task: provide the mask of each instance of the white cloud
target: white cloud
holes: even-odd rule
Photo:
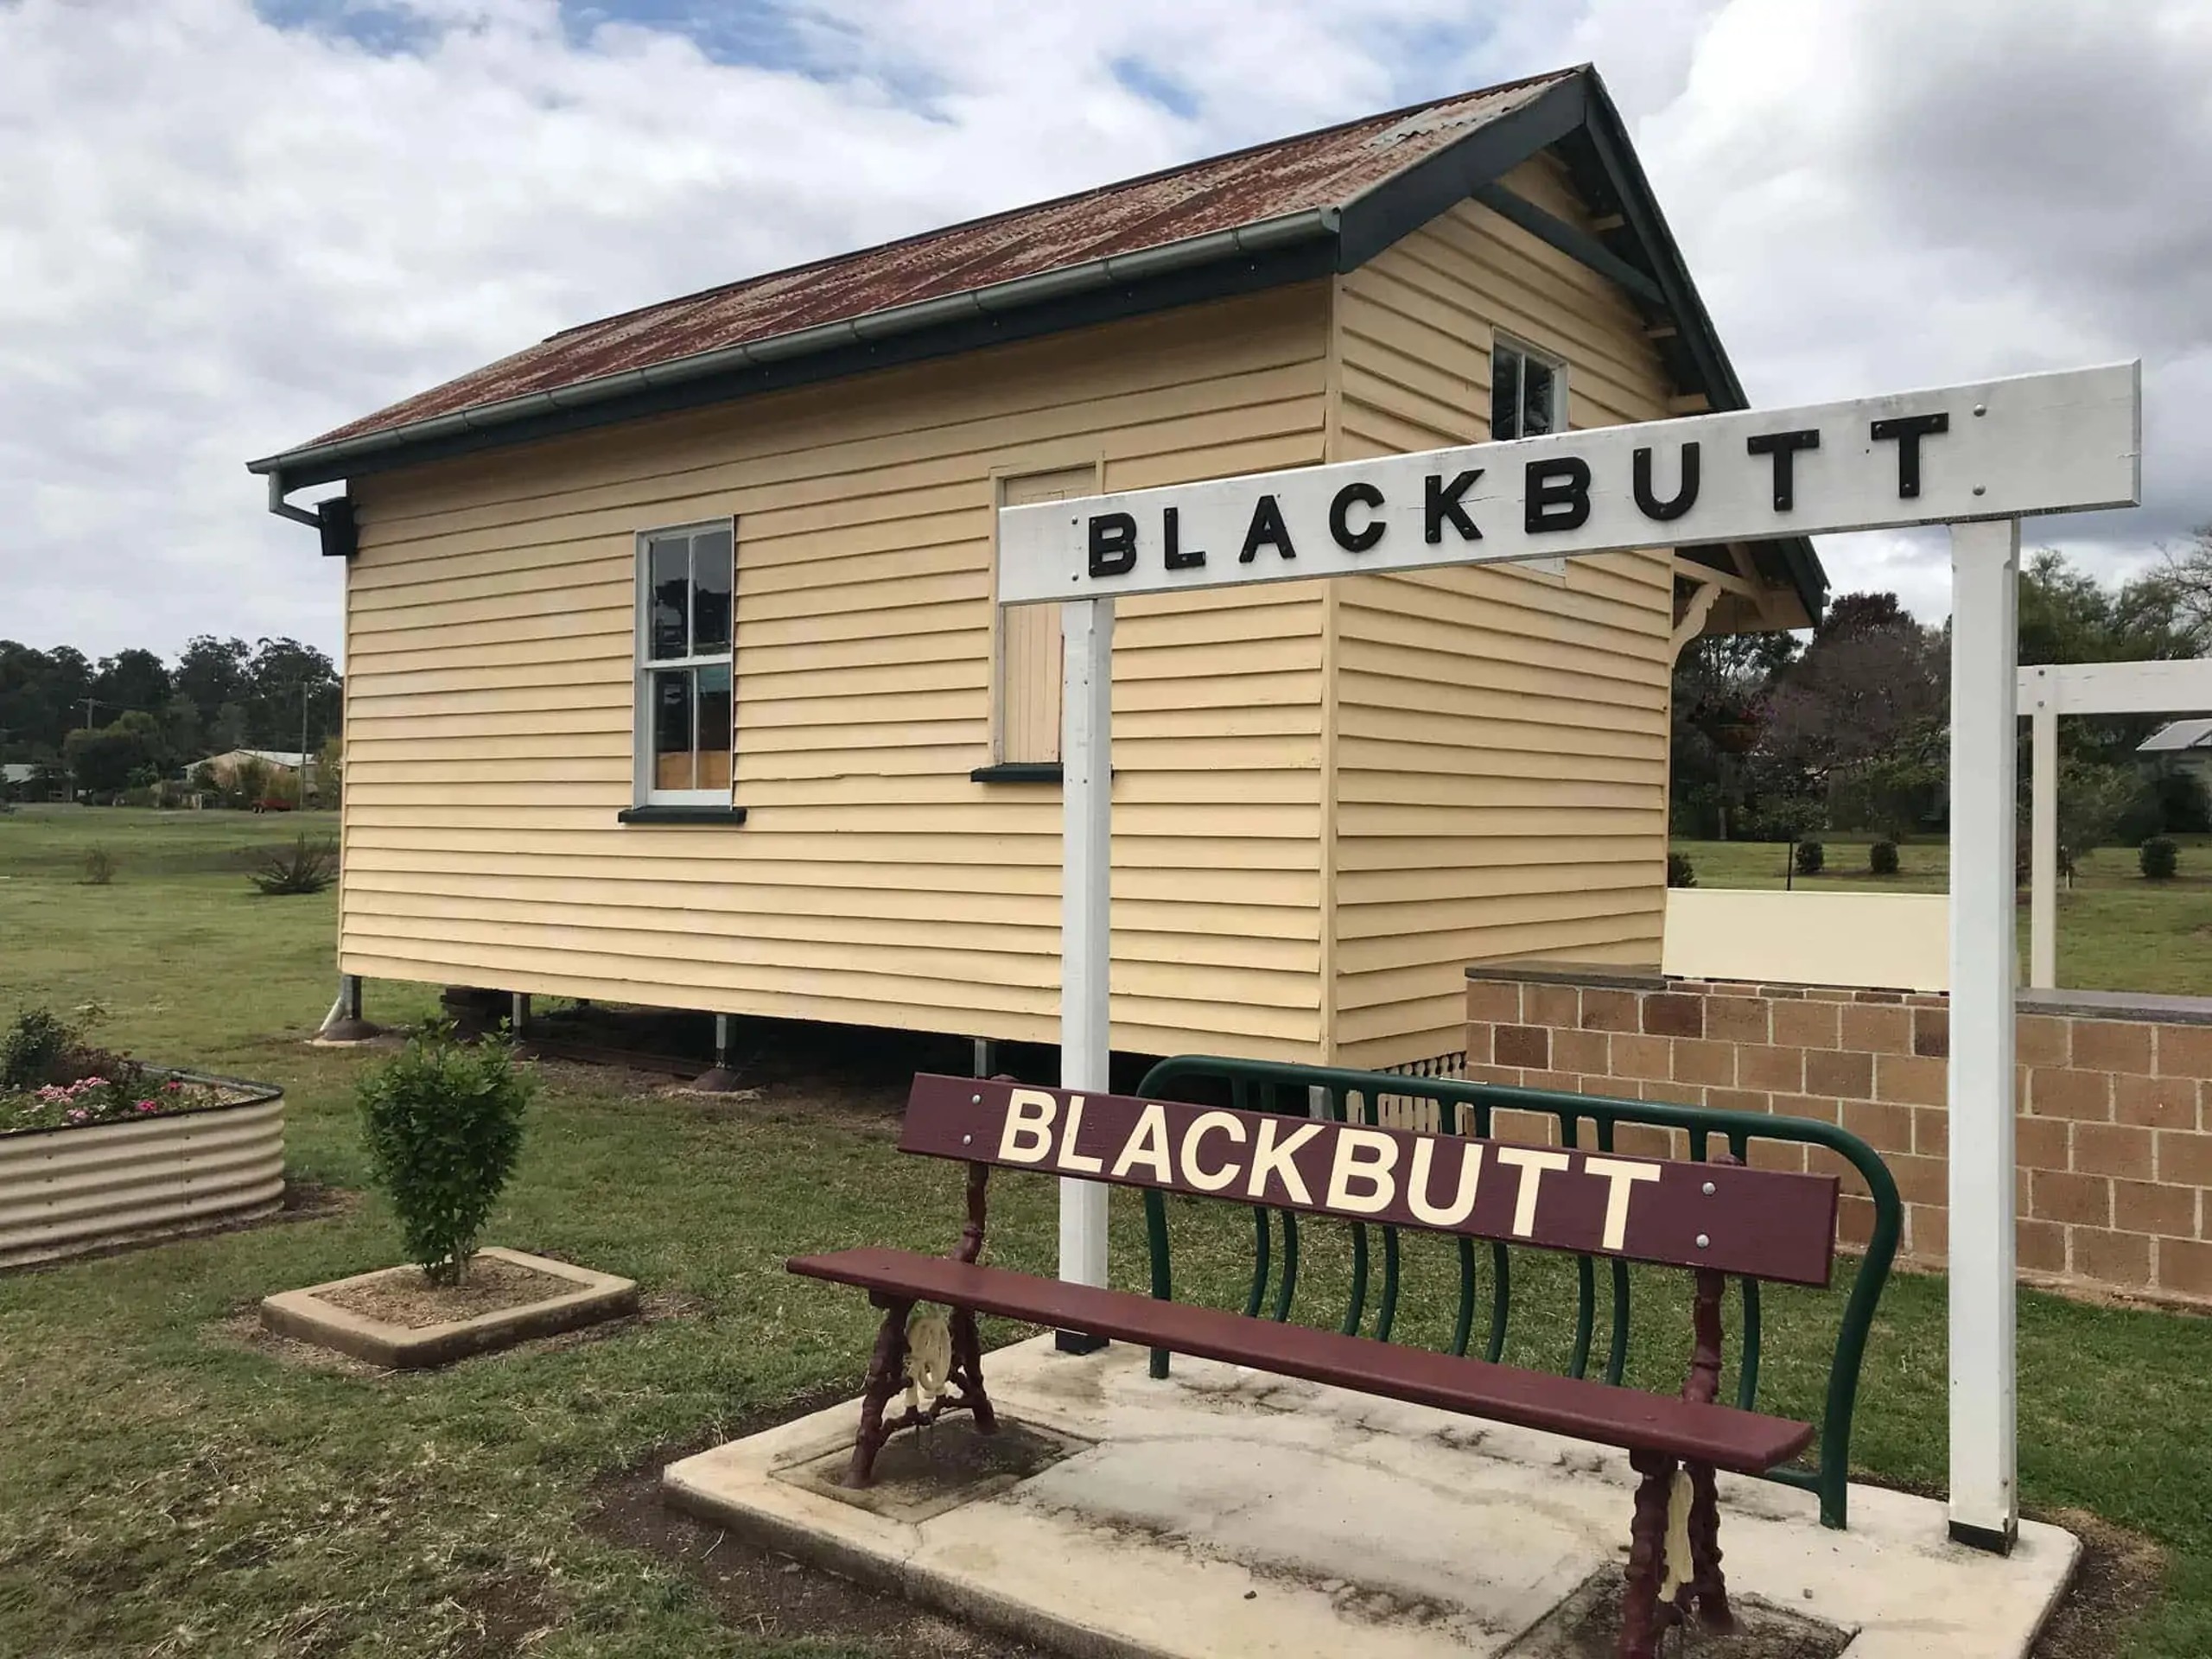
[[[1779,403],[2141,352],[2149,359],[2147,512],[2063,529],[2110,569],[2212,511],[2212,248],[2199,200],[2212,181],[2212,118],[2193,89],[2212,78],[2212,30],[2201,7],[2142,4],[2124,36],[2096,0],[1519,0],[1479,8],[1443,0],[1128,0],[1115,6],[987,0],[814,0],[759,34],[804,63],[723,61],[667,29],[562,17],[550,0],[391,0],[418,36],[409,51],[372,51],[333,28],[275,27],[241,0],[176,0],[128,8],[0,1],[0,635],[105,651],[211,630],[338,642],[338,584],[302,529],[268,518],[242,464],[592,315],[1444,91],[1591,58],[1606,74],[1752,396]],[[1891,537],[1838,541],[1826,550],[1840,587],[1894,586],[1926,614],[1945,603],[1940,547]],[[1164,84],[1175,114],[1135,88]]]

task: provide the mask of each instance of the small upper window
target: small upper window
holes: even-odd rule
[[[699,527],[647,532],[639,538],[639,608],[637,686],[639,795],[645,803],[727,804],[732,780],[734,527],[725,521]]]
[[[1491,435],[1494,441],[1541,435],[1566,429],[1567,372],[1565,365],[1501,337],[1493,343]]]

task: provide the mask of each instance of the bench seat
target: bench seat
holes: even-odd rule
[[[1195,1356],[1635,1451],[1649,1452],[1750,1474],[1763,1472],[1802,1452],[1814,1436],[1812,1425],[1715,1403],[1699,1403],[1580,1379],[1295,1325],[889,1248],[859,1248],[789,1261],[789,1271],[901,1300],[931,1301]]]

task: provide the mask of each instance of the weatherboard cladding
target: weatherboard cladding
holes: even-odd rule
[[[310,448],[397,429],[416,423],[699,355],[868,317],[892,309],[1345,205],[1580,73],[1571,69],[1394,111],[640,308],[564,331],[507,358],[325,434]]]

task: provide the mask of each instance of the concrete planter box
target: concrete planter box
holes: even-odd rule
[[[225,1105],[126,1122],[0,1135],[0,1268],[35,1262],[265,1216],[281,1206],[284,1186],[282,1090],[173,1071],[161,1074],[252,1091],[248,1096]]]
[[[427,1369],[632,1313],[639,1304],[636,1281],[542,1256],[497,1247],[483,1247],[476,1255],[500,1259],[563,1281],[569,1287],[538,1300],[447,1323],[419,1326],[404,1326],[350,1310],[324,1299],[323,1294],[416,1271],[406,1266],[378,1269],[317,1287],[268,1296],[261,1305],[262,1324],[276,1334],[337,1351],[372,1364],[394,1370]]]

